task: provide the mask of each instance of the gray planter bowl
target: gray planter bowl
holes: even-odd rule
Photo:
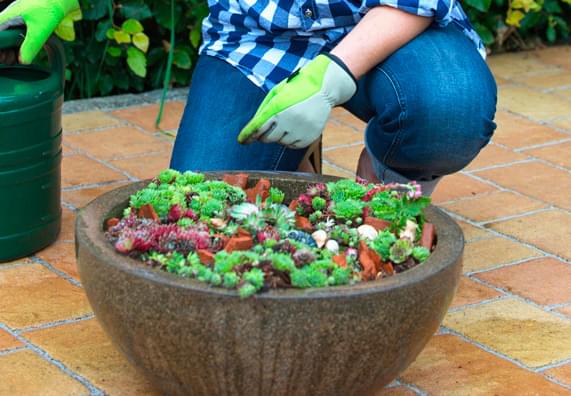
[[[426,262],[408,271],[386,279],[351,286],[306,290],[292,289],[271,291],[242,301],[233,291],[210,287],[193,280],[179,278],[163,271],[146,267],[139,262],[116,253],[103,234],[103,224],[107,218],[119,215],[126,206],[129,196],[148,182],[141,182],[114,190],[96,199],[78,214],[76,230],[76,247],[80,277],[97,318],[118,349],[165,395],[216,395],[270,396],[321,395],[326,396],[373,395],[397,377],[417,356],[438,328],[453,297],[461,272],[463,237],[461,230],[446,214],[431,206],[426,216],[436,226],[438,241],[436,249]],[[281,173],[250,173],[253,180],[260,176],[270,178],[273,185],[284,189],[288,200],[303,191],[308,183],[335,180],[335,178]]]

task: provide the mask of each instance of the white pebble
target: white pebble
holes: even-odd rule
[[[406,224],[405,229],[401,231],[399,235],[400,239],[407,239],[413,242],[416,238],[416,232],[418,225],[414,222],[410,220],[407,220]]]
[[[370,240],[374,240],[377,237],[378,233],[376,229],[370,225],[365,224],[360,226],[356,229],[360,237],[366,239]]]
[[[338,254],[339,252],[339,246],[338,242],[332,239],[331,239],[326,242],[325,247],[326,249],[335,254]]]
[[[326,231],[322,230],[318,230],[314,232],[313,232],[311,236],[315,241],[318,248],[322,248],[325,244],[328,236]]]

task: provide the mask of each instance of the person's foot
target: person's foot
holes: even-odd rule
[[[360,178],[367,180],[368,182],[377,184],[382,182],[376,177],[373,167],[371,159],[366,149],[364,148],[361,153],[358,162],[357,168],[356,175]]]

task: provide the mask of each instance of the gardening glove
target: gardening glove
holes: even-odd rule
[[[0,13],[0,31],[12,26],[25,24],[27,28],[26,36],[20,50],[19,59],[21,64],[27,64],[31,63],[50,36],[68,13],[79,9],[79,5],[78,0],[17,0]]]
[[[276,142],[291,148],[305,148],[320,137],[332,108],[349,100],[355,93],[357,89],[357,82],[351,73],[341,60],[330,54],[326,55],[322,54],[317,57],[270,90],[254,116],[242,130],[238,137],[238,143],[247,143],[257,140],[267,143]]]

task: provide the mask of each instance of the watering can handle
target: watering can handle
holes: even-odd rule
[[[64,76],[65,68],[65,55],[63,47],[60,41],[53,36],[52,35],[44,47],[46,51],[50,62],[51,78],[60,78],[63,86],[65,80]],[[0,50],[3,49],[18,48],[23,43],[24,37],[24,33],[21,29],[8,30],[0,31]]]

